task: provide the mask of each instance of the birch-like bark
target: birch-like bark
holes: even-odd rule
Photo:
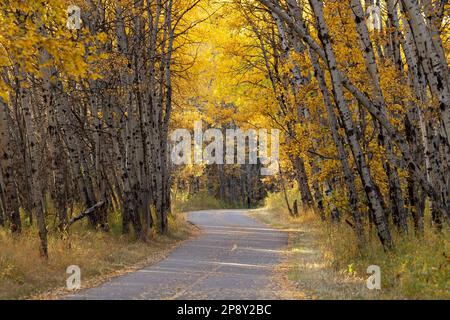
[[[135,92],[132,87],[133,83],[132,76],[126,75],[121,75],[121,83],[127,94],[126,116],[124,114],[124,127],[122,139],[123,141],[123,159],[124,166],[122,178],[124,182],[123,208],[122,220],[123,229],[123,233],[129,232],[129,222],[133,224],[134,230],[137,237],[143,239],[144,235],[139,214],[139,185],[138,176],[136,171],[138,167],[136,152],[137,137],[138,129],[135,118],[136,103]],[[116,5],[116,30],[119,50],[129,61],[132,57],[132,53],[129,47],[125,26],[122,9],[121,5]]]
[[[439,104],[441,122],[445,129],[446,144],[450,143],[450,97],[449,70],[447,62],[442,53],[442,43],[439,36],[433,36],[433,31],[430,33],[427,27],[424,16],[417,0],[402,0],[401,2],[404,9],[408,14],[410,25],[413,32],[413,36],[419,58],[419,62],[423,68],[430,88],[434,95],[438,98]]]
[[[60,128],[58,121],[58,117],[60,116],[61,105],[63,102],[60,95],[62,94],[61,85],[59,82],[56,70],[48,68],[44,68],[43,72],[44,88],[43,96],[46,103],[47,117],[47,132],[50,139],[48,146],[50,151],[51,161],[51,167],[53,174],[53,191],[54,189],[53,199],[55,203],[55,208],[59,221],[59,226],[60,230],[63,230],[67,222],[67,200],[65,190],[65,176],[64,172],[65,166],[64,160],[65,160],[62,147],[62,143],[59,132]],[[43,61],[48,61],[50,58],[47,53],[43,52]]]
[[[271,65],[269,54],[261,34],[253,22],[247,17],[247,20],[251,25],[254,32],[258,38],[261,52],[264,58],[266,70],[268,74],[272,89],[277,99],[280,111],[280,117],[285,118],[289,117],[290,110],[283,90],[280,86],[281,82],[278,70],[274,70]],[[304,160],[301,156],[295,155],[291,155],[289,158],[294,168],[303,206],[305,208],[313,207],[314,201],[309,184],[309,180],[306,172]],[[289,55],[288,40],[284,37],[283,39],[284,30],[280,20],[277,15],[273,15],[274,19],[278,20],[278,25],[281,31],[283,51],[286,59]],[[289,119],[286,124],[288,131],[287,143],[291,142],[295,136],[294,125]],[[298,73],[292,71],[295,79],[296,75],[299,80],[293,85],[297,88],[294,91],[294,95],[296,94],[302,81],[300,71],[297,67]],[[299,115],[303,116],[304,113],[303,108]]]
[[[400,27],[398,15],[398,9],[396,0],[386,0],[386,4],[389,24],[390,30],[387,31],[390,37],[391,47],[392,53],[391,58],[397,68],[397,70],[402,71],[403,69],[403,64],[401,54],[400,41],[401,43]]]
[[[3,189],[4,189],[4,184],[2,175],[1,164],[0,167],[0,226],[4,227],[5,225],[6,220],[5,215],[5,209],[4,205],[5,201],[5,197]]]
[[[332,134],[333,140],[335,144],[344,174],[344,178],[349,192],[349,203],[355,226],[355,230],[361,247],[365,242],[365,238],[363,225],[361,215],[358,206],[358,195],[354,175],[348,160],[348,154],[345,148],[343,139],[339,132],[339,127],[333,104],[326,83],[324,74],[317,57],[316,53],[311,48],[309,51],[316,78],[321,91],[323,100],[326,108],[328,124]]]
[[[41,256],[48,258],[48,251],[47,232],[44,205],[44,196],[42,193],[43,188],[40,173],[41,171],[38,165],[38,163],[41,158],[39,150],[39,145],[36,136],[38,131],[36,128],[34,119],[32,118],[31,107],[31,93],[26,89],[21,89],[21,99],[27,134],[30,156],[31,177],[28,177],[31,188],[32,209],[33,209],[36,216],[40,241],[40,250]]]
[[[421,170],[419,165],[415,163],[408,146],[403,136],[392,126],[387,118],[382,114],[377,106],[369,99],[365,93],[361,92],[336,65],[335,70],[340,77],[343,85],[358,101],[386,130],[398,147],[402,154],[403,158],[401,164],[403,169],[410,168],[415,177],[423,187],[432,200],[437,202],[435,206],[447,217],[447,222],[450,223],[450,211],[447,206],[446,201],[443,202],[439,192],[436,187],[431,184],[427,179],[425,174]],[[323,61],[327,62],[326,52],[308,33],[303,26],[293,21],[285,11],[268,0],[258,0],[268,8],[276,13],[296,32],[298,36],[302,38],[317,54]]]
[[[311,0],[310,2],[314,12],[317,24],[319,36],[324,48],[326,60],[330,71],[335,100],[343,121],[344,127],[362,183],[366,194],[370,209],[373,215],[379,238],[383,245],[387,248],[392,248],[393,244],[382,203],[377,192],[377,187],[374,182],[365,158],[356,135],[356,129],[353,122],[351,114],[344,96],[342,78],[338,70],[335,55],[331,43],[330,35],[323,14],[322,2],[315,0]]]
[[[380,111],[387,119],[386,103],[381,89],[380,78],[372,42],[364,19],[365,15],[360,0],[351,0],[351,8],[353,13],[360,42],[361,51],[362,51],[366,67],[371,79],[371,84],[373,88],[375,104],[379,106]],[[400,232],[406,233],[408,229],[407,222],[406,211],[399,178],[397,170],[393,165],[395,163],[392,146],[387,133],[385,129],[381,125],[381,142],[385,149],[388,162],[384,164],[389,182],[389,190],[391,201],[391,209],[394,222]]]
[[[15,184],[14,178],[13,157],[12,144],[9,129],[8,108],[7,104],[3,102],[1,98],[0,99],[0,167],[2,172],[3,184],[5,216],[10,225],[10,229],[12,233],[21,233],[21,223],[19,209],[19,203],[17,191]]]

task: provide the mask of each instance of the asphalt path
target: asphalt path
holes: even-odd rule
[[[266,299],[278,299],[280,290],[277,283],[273,281],[274,269],[280,262],[283,250],[287,244],[287,234],[270,228],[250,217],[246,210],[210,210],[189,213],[188,220],[199,227],[202,231],[201,235],[194,239],[185,242],[176,249],[165,259],[157,263],[134,272],[114,278],[98,287],[82,290],[65,298],[70,299],[117,300],[123,300],[204,299],[242,300],[251,299],[259,300]]]

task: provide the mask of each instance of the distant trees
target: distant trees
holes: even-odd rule
[[[245,208],[253,208],[262,205],[265,198],[270,187],[263,182],[264,176],[261,175],[261,171],[264,166],[260,161],[255,161],[258,163],[249,163],[250,153],[251,153],[248,133],[242,129],[242,138],[246,147],[241,149],[246,160],[244,164],[238,164],[237,160],[239,151],[236,143],[240,142],[240,138],[230,135],[233,143],[227,144],[227,131],[234,131],[240,129],[233,121],[220,123],[223,139],[223,156],[222,163],[207,164],[206,161],[201,164],[188,167],[181,167],[174,171],[174,186],[178,192],[183,192],[189,197],[199,193],[220,200],[225,204]],[[227,154],[234,155],[234,164],[227,163]],[[221,109],[235,109],[235,106],[228,106],[222,105]],[[205,147],[211,141],[203,141]],[[257,155],[257,150],[253,150],[254,154]],[[231,151],[227,148],[234,148]]]

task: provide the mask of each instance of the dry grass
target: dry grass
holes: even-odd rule
[[[321,228],[321,241],[323,250],[332,262],[332,267],[337,270],[341,270],[347,274],[366,277],[366,270],[369,265],[377,265],[381,268],[382,280],[382,289],[377,296],[382,299],[450,299],[450,261],[449,257],[450,249],[450,234],[448,228],[441,233],[428,229],[422,238],[417,238],[412,232],[408,235],[402,237],[394,232],[393,236],[396,244],[395,250],[391,252],[384,252],[375,234],[371,234],[366,248],[361,252],[357,249],[355,236],[349,228],[344,226],[327,226]]]
[[[280,268],[295,292],[293,298],[328,299],[450,299],[450,234],[448,228],[439,234],[431,230],[427,231],[423,238],[419,239],[412,234],[402,238],[395,234],[396,251],[388,253],[383,250],[375,234],[371,234],[367,248],[363,251],[358,250],[354,233],[350,227],[344,224],[338,226],[320,222],[317,216],[311,212],[303,212],[299,218],[293,218],[289,216],[280,195],[269,195],[266,209],[254,211],[255,217],[268,224],[290,232],[289,248],[285,262]],[[368,290],[366,286],[366,268],[371,265],[380,265],[382,277],[382,290]]]
[[[67,277],[66,268],[71,265],[78,265],[81,269],[82,275],[82,286],[87,287],[100,282],[107,278],[130,270],[144,263],[151,264],[163,258],[181,241],[188,238],[195,232],[193,227],[187,223],[183,215],[176,215],[171,217],[169,234],[165,236],[154,236],[146,242],[137,241],[128,236],[121,236],[114,223],[110,233],[97,232],[90,229],[84,222],[74,225],[69,235],[63,240],[59,234],[49,234],[49,251],[50,257],[47,262],[39,257],[37,233],[33,228],[27,228],[20,236],[13,238],[6,230],[0,230],[0,299],[49,298],[55,293],[65,293],[64,287]],[[38,294],[47,293],[43,296]],[[60,289],[54,291],[55,287]]]
[[[263,222],[279,229],[289,232],[289,241],[285,256],[283,263],[278,267],[279,275],[277,281],[283,281],[283,287],[285,288],[284,299],[368,299],[372,298],[373,293],[366,289],[364,279],[354,275],[350,276],[333,268],[332,263],[324,253],[323,249],[320,245],[321,240],[320,235],[320,230],[317,222],[317,217],[310,212],[304,213],[298,218],[293,218],[280,212],[264,209],[253,211],[254,217]]]

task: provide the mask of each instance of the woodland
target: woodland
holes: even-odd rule
[[[144,242],[158,234],[168,234],[175,200],[205,193],[233,207],[254,208],[262,206],[268,194],[280,193],[291,218],[311,210],[320,223],[344,226],[352,232],[355,245],[362,251],[373,236],[385,252],[394,252],[399,244],[412,238],[419,242],[427,232],[448,236],[450,212],[450,77],[448,60],[450,52],[450,5],[445,0],[225,0],[0,0],[0,227],[16,238],[27,229],[39,235],[31,239],[43,259],[53,257],[48,245],[49,233],[62,238],[71,237],[72,226],[86,220],[90,229],[100,233],[111,232],[112,221],[119,221],[120,231]],[[260,176],[261,164],[195,164],[176,166],[170,160],[171,133],[178,128],[193,130],[194,121],[202,121],[205,128],[232,129],[280,129],[280,165],[276,176]],[[80,7],[80,28],[68,28],[69,5]],[[295,188],[295,200],[286,195]]]

